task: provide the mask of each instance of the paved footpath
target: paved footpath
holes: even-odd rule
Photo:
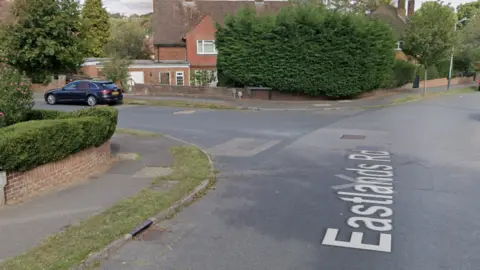
[[[331,101],[333,100],[320,100],[298,101],[281,101],[251,100],[245,99],[241,100],[208,98],[182,97],[158,96],[138,96],[127,94],[125,97],[129,99],[160,100],[181,100],[187,102],[202,102],[211,103],[229,106],[235,106],[244,108],[268,111],[277,111],[281,110],[296,111],[305,111],[330,110],[345,109],[353,107],[363,107],[389,105],[397,99],[400,99],[413,94],[419,94],[424,90],[422,88],[399,91],[393,94],[388,93],[388,94],[369,97],[361,99],[345,100]],[[436,93],[447,90],[445,86],[435,87],[427,88],[427,92],[432,93]],[[458,89],[476,85],[475,83],[470,85],[452,85],[450,89]]]
[[[93,179],[57,192],[50,193],[21,204],[0,208],[0,261],[13,256],[19,255],[49,236],[58,232],[69,225],[77,223],[108,208],[120,200],[134,195],[143,188],[148,187],[156,176],[152,167],[170,167],[174,161],[169,149],[173,146],[179,145],[179,142],[163,137],[145,137],[126,134],[115,134],[112,140],[112,152],[124,157],[119,161],[105,174]],[[133,155],[126,155],[126,153],[135,153],[142,158],[132,159]]]

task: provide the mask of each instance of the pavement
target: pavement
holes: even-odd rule
[[[390,104],[397,99],[402,98],[409,95],[422,93],[423,88],[418,88],[416,89],[411,89],[397,90],[390,92],[380,93],[376,95],[360,99],[342,100],[319,100],[297,101],[279,101],[273,100],[269,101],[265,100],[233,99],[199,98],[188,97],[150,96],[144,96],[127,94],[124,98],[144,100],[181,100],[187,102],[203,102],[229,106],[234,106],[244,108],[259,110],[270,110],[274,111],[283,110],[295,111],[322,110],[330,110],[345,109],[355,107],[365,107],[386,105]],[[432,93],[436,93],[446,91],[446,86],[439,87],[433,87],[427,88],[427,92]],[[452,85],[451,90],[478,85],[475,83],[464,85]]]
[[[197,144],[211,152],[219,172],[216,188],[170,220],[156,224],[138,240],[129,242],[97,269],[120,269],[182,269],[208,270],[225,269],[244,269],[413,270],[476,270],[480,264],[480,219],[478,215],[478,198],[480,194],[480,128],[480,93],[450,95],[389,107],[354,110],[255,111],[229,110],[195,110],[188,114],[175,114],[185,109],[143,106],[128,107],[120,106],[119,127],[140,129],[168,134]],[[76,106],[55,106],[56,109],[70,110]]]
[[[13,256],[19,255],[48,237],[60,231],[70,225],[75,224],[93,215],[101,212],[123,199],[134,195],[139,191],[149,186],[156,177],[156,167],[170,167],[173,162],[173,158],[169,151],[172,146],[179,145],[179,142],[163,137],[143,137],[116,133],[112,139],[112,151],[119,159],[107,173],[57,192],[52,192],[18,205],[0,207],[0,261]]]

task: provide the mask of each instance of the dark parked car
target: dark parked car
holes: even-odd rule
[[[123,91],[114,83],[110,81],[79,80],[69,83],[62,88],[50,90],[46,92],[44,96],[46,103],[53,105],[59,103],[86,103],[90,106],[94,106],[98,104],[115,104],[123,102]]]

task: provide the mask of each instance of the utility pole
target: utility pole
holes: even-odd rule
[[[454,46],[452,46],[452,50],[450,60],[449,72],[448,79],[447,90],[449,90],[450,89],[452,73],[453,65],[454,50]],[[465,21],[469,18],[463,18],[454,24],[454,33],[456,33],[457,28],[457,24]]]

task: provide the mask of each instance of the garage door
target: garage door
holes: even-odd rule
[[[144,72],[140,71],[131,71],[133,72],[129,72],[132,84],[144,84]]]

